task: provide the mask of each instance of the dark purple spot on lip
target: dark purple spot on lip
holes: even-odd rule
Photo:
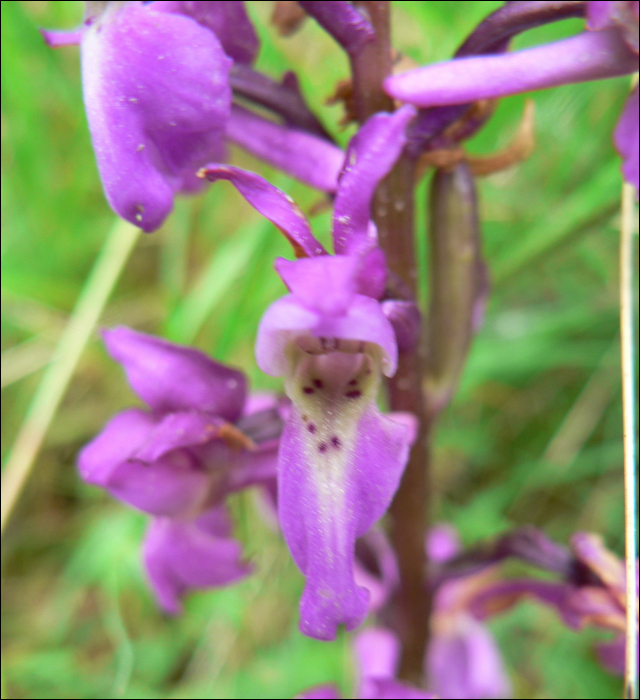
[[[363,393],[359,390],[351,390],[347,392],[346,391],[345,396],[348,398],[352,399],[359,398],[362,394]]]
[[[357,379],[353,379],[348,382],[349,387],[350,386],[356,386],[358,383]]]
[[[321,389],[325,386],[324,385],[322,381],[318,379],[314,379],[312,382],[315,388],[320,389]]]
[[[338,448],[341,446],[341,443],[338,437],[337,436],[333,436],[330,441],[333,447]]]
[[[313,387],[305,387],[304,386],[303,391],[305,394],[313,394],[315,390],[314,389]]]
[[[316,428],[315,424],[311,423],[310,422],[307,426],[307,430],[311,433],[315,433],[316,432]]]
[[[318,446],[318,452],[322,454],[326,452],[327,448],[327,444],[325,443],[320,443]]]

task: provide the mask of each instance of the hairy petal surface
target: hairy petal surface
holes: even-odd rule
[[[385,80],[384,88],[391,97],[423,107],[461,104],[477,100],[504,96],[561,85],[628,74],[637,70],[637,56],[621,40],[618,29],[607,29],[599,32],[587,32],[553,43],[512,53],[455,59],[420,68]]]
[[[201,171],[201,176],[212,182],[219,180],[227,180],[232,183],[244,198],[262,215],[270,221],[282,232],[292,245],[298,257],[321,255],[327,253],[312,233],[309,224],[300,210],[289,196],[258,175],[232,166],[216,164],[210,164]]]
[[[168,341],[123,327],[103,331],[104,340],[111,356],[123,365],[129,382],[135,392],[155,411],[167,413],[197,410],[212,414],[233,423],[242,415],[246,394],[246,379],[242,372],[221,365],[200,351],[168,342]]]
[[[119,215],[149,232],[157,228],[172,209],[174,193],[184,189],[193,189],[193,173],[207,161],[220,156],[226,123],[230,114],[231,92],[228,82],[228,74],[231,63],[214,33],[187,16],[155,10],[152,5],[133,2],[108,6],[103,15],[83,30],[81,45],[82,73],[86,111],[97,161],[107,200]]]
[[[350,142],[345,159],[344,169],[341,175],[334,210],[334,245],[336,254],[351,253],[376,244],[371,240],[369,223],[371,201],[378,182],[388,173],[399,156],[406,141],[405,130],[409,121],[414,118],[416,111],[411,105],[405,105],[393,114],[379,113],[372,116],[360,129]]]
[[[155,518],[147,532],[143,546],[143,556],[149,578],[161,607],[170,614],[178,614],[183,609],[179,598],[190,589],[204,588],[229,584],[249,574],[252,568],[241,561],[241,545],[229,537],[231,524],[225,508],[221,506],[207,512],[194,520],[180,520],[168,518]]]

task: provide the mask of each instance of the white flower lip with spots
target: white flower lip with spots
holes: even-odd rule
[[[278,506],[280,523],[292,556],[307,579],[300,606],[300,628],[308,636],[331,641],[340,623],[352,630],[363,621],[369,606],[369,593],[354,582],[355,541],[384,514],[394,494],[407,461],[413,434],[410,417],[401,422],[381,414],[376,402],[382,375],[392,376],[396,372],[398,349],[396,334],[381,299],[385,291],[387,274],[385,259],[377,244],[376,231],[370,219],[371,200],[378,181],[388,173],[405,144],[405,128],[416,112],[408,105],[393,114],[377,113],[359,130],[349,146],[336,196],[333,229],[335,255],[329,255],[314,237],[308,223],[288,196],[258,176],[229,166],[213,164],[203,169],[202,176],[210,180],[228,179],[257,210],[284,232],[299,260],[276,260],[276,269],[291,293],[269,306],[260,323],[256,343],[256,356],[260,368],[268,374],[285,377],[285,390],[293,405],[281,439],[278,460]]]

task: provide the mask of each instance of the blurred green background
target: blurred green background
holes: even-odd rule
[[[630,85],[628,77],[535,93],[537,147],[525,164],[479,181],[485,250],[491,271],[492,291],[486,322],[474,344],[458,395],[441,419],[435,445],[434,517],[455,523],[467,545],[520,524],[533,523],[563,543],[577,529],[601,532],[614,552],[623,552],[622,427],[619,350],[618,270],[620,174],[610,135]],[[245,493],[233,500],[238,532],[258,573],[234,588],[190,595],[184,616],[170,620],[157,612],[143,577],[138,550],[146,519],[78,480],[75,455],[113,413],[136,402],[118,367],[107,357],[96,334],[85,351],[6,534],[2,562],[2,698],[70,698],[290,697],[313,683],[335,681],[349,694],[354,673],[346,634],[332,645],[307,639],[297,632],[297,602],[303,581],[279,538],[256,512],[254,493]],[[114,219],[101,191],[83,112],[77,48],[47,49],[36,28],[69,28],[80,22],[80,2],[2,2],[2,459],[6,457],[56,343]],[[247,371],[255,389],[282,390],[281,382],[258,372],[253,356],[254,333],[263,310],[285,290],[271,266],[275,255],[291,256],[281,235],[224,182],[198,198],[181,200],[161,231],[141,237],[101,319],[101,325],[125,324],[196,346]],[[621,682],[598,667],[590,645],[606,633],[565,631],[551,611],[527,603],[490,624],[501,644],[518,697],[620,698]],[[347,61],[313,21],[291,38],[276,37],[269,26],[270,2],[248,4],[263,41],[257,67],[276,77],[293,66],[311,104],[343,146],[354,130],[339,131],[340,107],[324,105],[338,80],[347,76]],[[396,2],[393,11],[394,44],[420,64],[449,57],[465,36],[498,2]],[[524,97],[503,100],[485,130],[468,145],[475,155],[505,146],[520,120]],[[233,162],[265,174],[309,211],[322,196],[234,150]],[[570,20],[525,34],[515,42],[516,49],[578,32],[582,22]],[[417,239],[421,262],[425,262],[425,180],[418,189]],[[328,240],[330,211],[310,217],[318,237]]]

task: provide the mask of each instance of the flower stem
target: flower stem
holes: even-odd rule
[[[408,411],[420,418],[420,430],[399,488],[390,508],[390,535],[398,558],[400,573],[400,586],[393,604],[394,622],[402,647],[399,678],[420,683],[427,640],[431,603],[425,582],[426,564],[424,541],[427,527],[428,483],[428,426],[420,383],[425,369],[425,357],[421,347],[400,354],[397,374],[388,381],[389,402],[392,411]],[[373,218],[377,226],[380,246],[385,252],[390,273],[400,278],[415,297],[417,276],[414,240],[414,187],[415,159],[406,153],[400,157],[394,168],[377,189],[373,206]],[[359,53],[351,57],[355,111],[360,124],[377,111],[394,111],[393,101],[382,91],[382,80],[391,73],[389,2],[359,1],[354,4],[370,22],[376,33],[376,40],[366,44]]]
[[[637,557],[638,553],[637,539],[638,533],[637,495],[637,477],[636,406],[634,371],[633,322],[633,266],[634,192],[633,186],[624,182],[622,195],[620,262],[620,306],[623,406],[624,464],[625,515],[626,593],[626,628],[625,679],[624,698],[638,698],[638,609],[637,590],[633,582],[637,581],[638,569]]]

